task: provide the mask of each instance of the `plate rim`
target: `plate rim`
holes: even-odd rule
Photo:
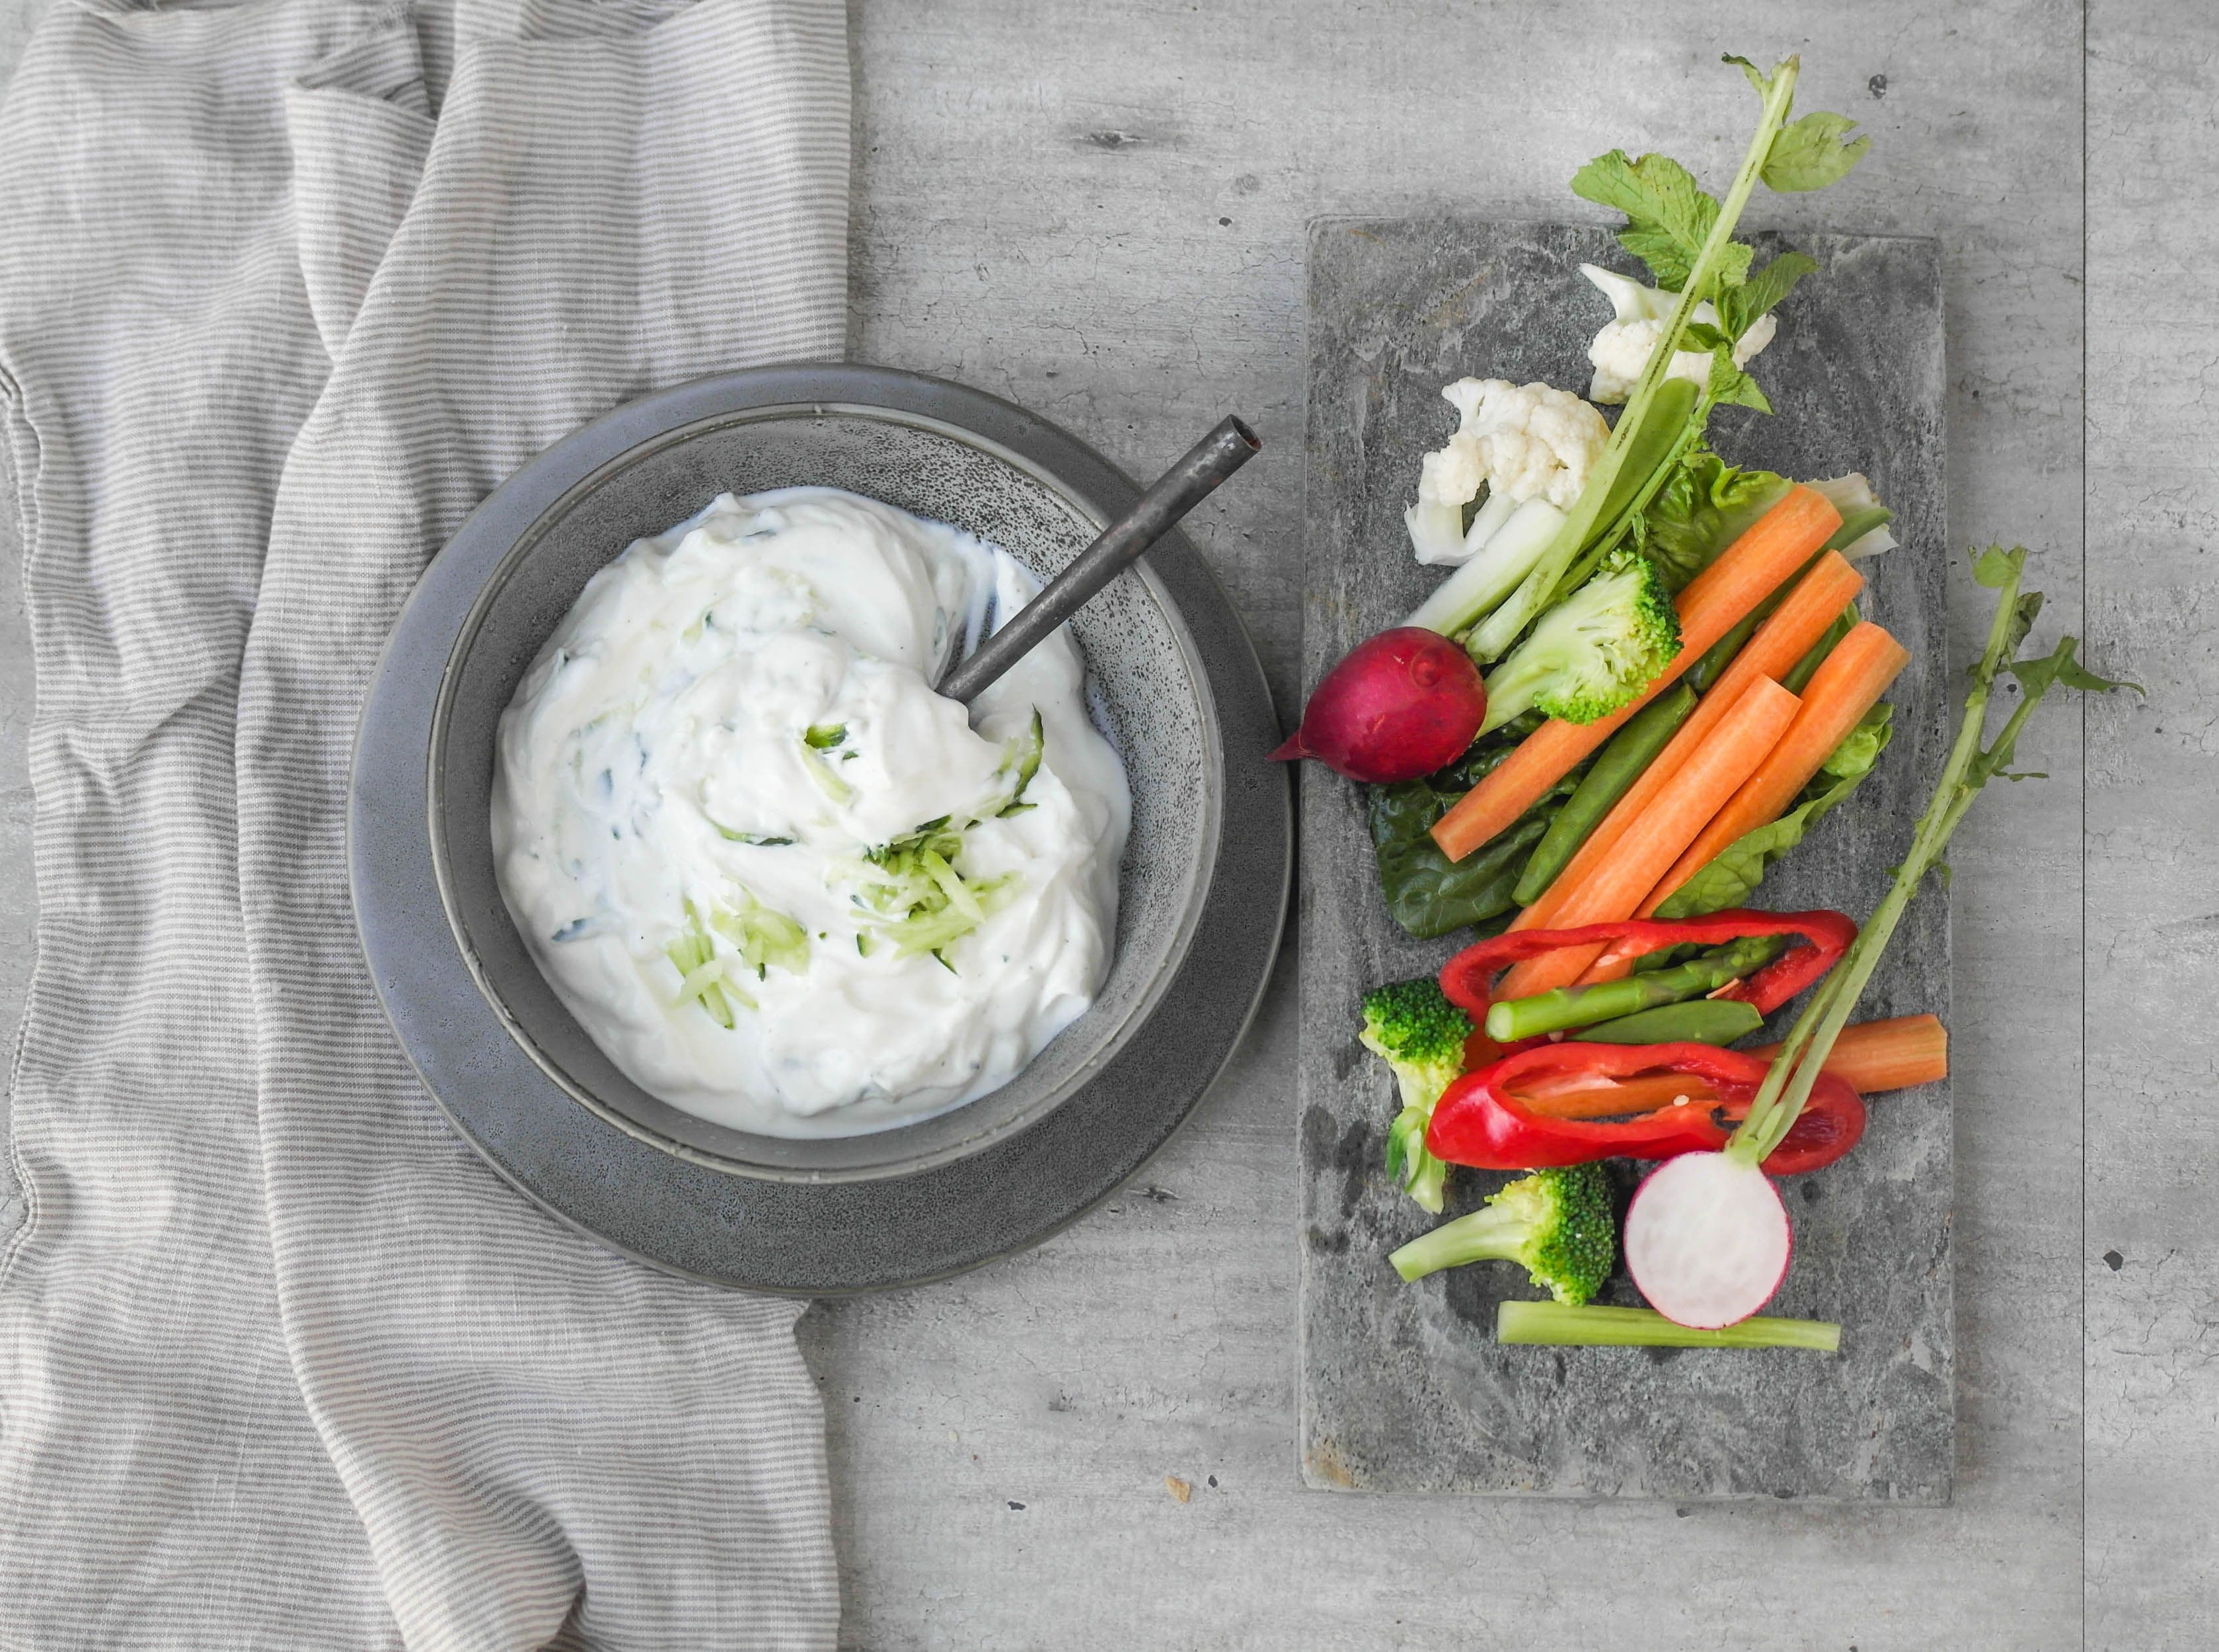
[[[1260,661],[1238,612],[1192,544],[1175,529],[1146,562],[1187,633],[1219,716],[1223,805],[1194,935],[1152,1009],[1075,1092],[982,1150],[890,1177],[774,1181],[673,1155],[581,1105],[531,1059],[472,980],[435,885],[428,804],[430,714],[441,674],[411,668],[422,651],[442,661],[475,603],[475,588],[453,592],[459,564],[442,547],[405,601],[369,681],[350,759],[345,853],[357,939],[382,1009],[426,1093],[457,1133],[502,1178],[552,1215],[609,1248],[665,1270],[726,1286],[810,1297],[898,1289],[954,1275],[1040,1243],[1113,1195],[1188,1119],[1242,1041],[1259,1008],[1286,928],[1293,879],[1294,802],[1285,770],[1264,760],[1280,728]],[[517,537],[607,462],[677,427],[776,406],[880,410],[936,420],[1018,456],[1072,500],[1109,517],[1140,494],[1132,480],[1079,438],[1003,398],[927,375],[858,363],[794,363],[712,374],[624,404],[574,432],[521,467],[474,509],[447,544]],[[864,1244],[873,1265],[824,1271],[792,1266],[793,1251],[842,1215],[842,1238]],[[967,1233],[950,1209],[1002,1210],[1012,1195],[1022,1210],[988,1233]],[[550,1160],[535,1135],[567,1137],[582,1161]],[[1165,1063],[1147,1060],[1150,1045],[1196,1039],[1201,1045]],[[1110,1151],[1074,1157],[1061,1152],[1091,1133],[1110,1136]],[[846,1207],[857,1193],[875,1195],[865,1227]],[[418,1037],[460,1039],[454,1050],[419,1050]],[[1179,1014],[1190,1000],[1215,1005],[1215,1017]],[[645,1197],[664,1220],[634,1220]]]

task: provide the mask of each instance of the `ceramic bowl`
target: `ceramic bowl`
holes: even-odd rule
[[[1192,939],[1221,821],[1223,770],[1214,699],[1176,605],[1146,566],[1123,573],[1071,622],[1086,662],[1090,714],[1124,761],[1133,795],[1132,829],[1122,861],[1113,961],[1091,1007],[1003,1088],[954,1109],[869,1133],[810,1139],[760,1135],[709,1122],[663,1102],[633,1082],[593,1042],[549,986],[517,930],[496,884],[488,818],[498,722],[524,674],[590,578],[633,541],[694,516],[716,496],[808,484],[842,488],[965,530],[1009,551],[1045,581],[1085,549],[1102,526],[1084,501],[1046,472],[983,436],[912,412],[854,405],[803,404],[738,410],[660,432],[596,470],[521,530],[482,587],[444,664],[431,734],[432,841],[443,904],[478,985],[524,1050],[582,1106],[671,1152],[736,1172],[775,1177],[867,1177],[904,1174],[991,1145],[1068,1099],[1099,1071],[1155,1005]]]

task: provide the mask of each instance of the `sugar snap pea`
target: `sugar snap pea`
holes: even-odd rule
[[[1622,1044],[1694,1042],[1725,1046],[1761,1027],[1763,1017],[1752,1005],[1736,1000],[1704,998],[1662,1006],[1593,1026],[1571,1035],[1576,1040]]]

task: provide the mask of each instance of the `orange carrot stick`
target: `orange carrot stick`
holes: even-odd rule
[[[1637,914],[1645,917],[1698,871],[1742,835],[1779,817],[1894,680],[1909,660],[1909,654],[1884,628],[1866,621],[1851,629],[1822,663],[1806,686],[1798,717],[1776,748],[1669,870]]]
[[[1844,1028],[1824,1064],[1824,1071],[1838,1075],[1863,1094],[1905,1088],[1942,1080],[1949,1075],[1948,1033],[1942,1023],[1933,1015],[1919,1015],[1864,1022]],[[1775,1044],[1750,1052],[1768,1060],[1777,1056],[1781,1046]]]
[[[1799,704],[1796,696],[1769,678],[1758,678],[1719,723],[1701,748],[1690,755],[1582,879],[1564,893],[1546,928],[1572,928],[1629,918],[1655,882],[1756,769],[1789,728]],[[1507,1000],[1546,991],[1574,982],[1605,948],[1600,945],[1558,949],[1514,966],[1495,996]]]
[[[1683,1096],[1692,1102],[1713,1101],[1715,1096],[1700,1080],[1689,1075],[1667,1073],[1637,1075],[1613,1082],[1582,1078],[1569,1084],[1515,1093],[1535,1115],[1560,1118],[1598,1118],[1649,1112],[1672,1104]]]
[[[1553,885],[1514,924],[1513,928],[1554,927],[1562,891],[1575,887],[1608,854],[1620,835],[1647,810],[1679,767],[1706,742],[1718,724],[1759,678],[1781,679],[1811,649],[1862,588],[1862,576],[1837,552],[1821,556],[1779,607],[1750,638],[1674,736],[1594,829]]]
[[[1681,591],[1675,601],[1683,639],[1681,651],[1640,698],[1612,716],[1582,725],[1551,719],[1533,732],[1432,828],[1435,842],[1451,860],[1461,860],[1507,828],[1645,704],[1679,676],[1815,553],[1841,525],[1840,514],[1823,495],[1798,485],[1762,516]]]

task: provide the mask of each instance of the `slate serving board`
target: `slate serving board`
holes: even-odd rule
[[[1395,1109],[1389,1075],[1355,1042],[1359,997],[1372,984],[1435,969],[1462,941],[1414,941],[1385,915],[1367,834],[1362,788],[1305,763],[1301,790],[1299,1130],[1302,1165],[1302,1452],[1308,1482],[1339,1489],[1688,1499],[1748,1497],[1930,1504],[1949,1500],[1953,1469],[1952,1131],[1948,1084],[1876,1096],[1864,1142],[1837,1166],[1786,1183],[1797,1238],[1792,1275],[1771,1312],[1841,1320],[1843,1353],[1502,1348],[1492,1334],[1499,1300],[1538,1294],[1513,1266],[1484,1264],[1403,1285],[1384,1258],[1433,1221],[1386,1181],[1383,1133]],[[1439,388],[1466,374],[1586,388],[1586,345],[1609,310],[1576,270],[1582,261],[1634,269],[1606,229],[1459,219],[1321,220],[1309,233],[1304,661],[1307,686],[1359,639],[1404,616],[1441,575],[1414,563],[1402,521],[1424,451],[1442,443],[1456,420]],[[1940,257],[1935,242],[1880,237],[1798,236],[1823,267],[1781,308],[1780,335],[1756,367],[1777,413],[1720,410],[1711,438],[1725,457],[1807,479],[1863,469],[1895,512],[1899,548],[1868,563],[1862,607],[1914,652],[1893,692],[1897,734],[1878,771],[1768,879],[1759,899],[1774,910],[1835,905],[1862,919],[1879,900],[1939,770],[1949,739]],[[1931,887],[1911,910],[1859,1018],[1949,1009],[1947,894]],[[1445,1220],[1472,1208],[1507,1177],[1457,1171]],[[1621,1276],[1599,1301],[1638,1301]]]

